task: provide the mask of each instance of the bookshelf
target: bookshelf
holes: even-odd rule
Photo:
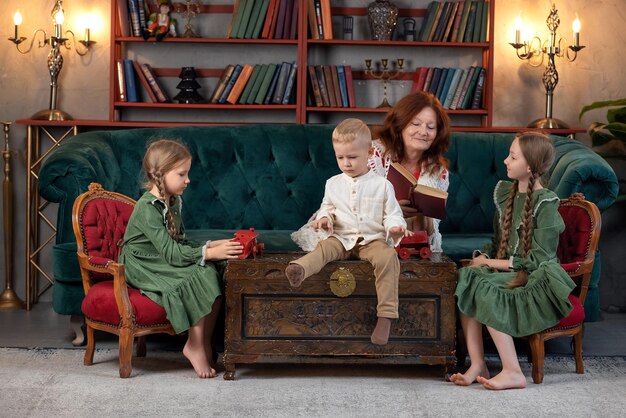
[[[493,29],[495,0],[485,0],[489,10],[487,42],[428,42],[399,40],[383,41],[371,41],[367,24],[367,4],[354,1],[330,1],[334,39],[311,39],[308,19],[307,0],[293,0],[298,3],[296,39],[239,39],[226,37],[236,1],[214,0],[201,0],[201,12],[192,23],[200,34],[199,38],[168,37],[159,42],[135,36],[123,36],[117,9],[129,0],[112,0],[111,13],[110,93],[109,120],[114,121],[152,122],[156,121],[198,124],[249,123],[335,123],[347,117],[358,117],[372,124],[380,123],[387,109],[376,107],[382,98],[382,82],[365,73],[364,59],[374,60],[404,58],[406,63],[402,72],[388,82],[389,98],[392,104],[404,95],[410,92],[415,69],[423,66],[436,67],[462,67],[479,66],[485,68],[485,79],[482,102],[478,109],[448,110],[454,126],[481,127],[491,126],[492,117],[493,67]],[[226,66],[230,64],[281,64],[282,62],[297,63],[294,91],[295,99],[288,104],[224,104],[208,102]],[[182,104],[169,102],[153,103],[137,79],[142,101],[134,102],[120,101],[115,62],[125,58],[150,64],[170,98],[176,95],[181,67],[194,66],[201,87],[199,91],[208,103]],[[354,107],[315,106],[307,72],[307,65],[348,65],[352,67],[356,103]],[[415,19],[418,32],[427,15],[429,0],[395,0],[399,10],[396,34],[401,33],[403,20],[409,18]],[[342,40],[342,16],[352,16],[354,20],[354,35],[352,40]],[[178,33],[183,31],[182,17],[176,13],[171,15],[178,20]]]

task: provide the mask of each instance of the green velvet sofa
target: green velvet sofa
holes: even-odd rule
[[[211,239],[231,237],[234,230],[255,227],[269,252],[298,250],[288,235],[302,225],[320,204],[326,179],[338,172],[330,139],[333,125],[267,125],[184,127],[116,130],[81,133],[54,150],[43,163],[39,175],[39,193],[48,201],[58,203],[57,234],[53,254],[54,271],[53,306],[56,313],[72,315],[80,314],[83,289],[75,252],[76,246],[71,223],[71,211],[74,200],[93,182],[100,182],[104,188],[137,198],[142,194],[140,170],[142,158],[148,142],[160,138],[176,138],[187,144],[193,155],[191,182],[184,195],[184,222],[190,238]],[[514,135],[509,133],[455,132],[447,155],[451,170],[447,218],[441,225],[444,251],[455,260],[470,256],[472,250],[483,246],[491,237],[494,209],[492,194],[496,181],[507,178],[503,163]],[[586,146],[572,139],[553,137],[557,152],[549,186],[562,198],[581,191],[602,210],[610,206],[617,196],[618,184],[615,174],[607,163]],[[588,319],[595,320],[599,313],[598,286],[600,263],[598,256],[586,307]]]

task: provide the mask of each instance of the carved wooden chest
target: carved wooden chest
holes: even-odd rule
[[[389,344],[382,346],[373,345],[369,339],[376,322],[376,297],[373,267],[366,261],[343,261],[330,263],[319,273],[306,279],[298,289],[292,289],[284,273],[287,263],[303,254],[266,254],[253,259],[230,261],[226,269],[226,318],[224,364],[226,371],[224,379],[234,379],[236,363],[307,361],[441,364],[454,367],[456,363],[455,348],[456,324],[454,292],[456,284],[456,264],[443,254],[432,254],[430,258],[401,260],[399,319],[393,321]]]

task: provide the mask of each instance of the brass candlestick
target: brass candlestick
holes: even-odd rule
[[[5,140],[4,149],[2,153],[4,161],[3,201],[4,251],[5,249],[5,288],[0,297],[0,309],[24,309],[25,305],[12,288],[13,274],[13,202],[12,183],[10,175],[11,169],[10,164],[11,152],[9,148],[9,130],[11,122],[2,122]]]
[[[194,38],[201,37],[195,33],[191,24],[191,19],[197,15],[201,13],[201,8],[199,3],[195,0],[185,0],[185,3],[174,3],[174,11],[182,15],[186,21],[185,26],[185,31],[181,37],[188,38]]]
[[[390,80],[398,77],[403,69],[404,59],[399,57],[396,62],[392,62],[392,67],[397,67],[397,69],[388,69],[389,60],[385,58],[376,64],[378,68],[383,67],[379,70],[372,70],[372,59],[366,59],[365,62],[366,66],[365,75],[369,76],[375,79],[383,81],[383,101],[376,108],[388,108],[392,107],[387,98],[387,82]]]
[[[509,44],[515,48],[517,57],[528,62],[532,67],[537,67],[543,64],[544,58],[547,55],[548,61],[542,79],[546,92],[546,102],[545,117],[537,119],[529,124],[528,127],[545,129],[558,128],[569,128],[566,123],[552,116],[553,98],[553,93],[558,83],[559,77],[555,62],[555,57],[565,57],[568,61],[573,62],[577,57],[577,52],[586,47],[581,45],[579,39],[580,27],[580,23],[577,18],[573,25],[574,39],[574,44],[564,48],[561,45],[564,39],[560,37],[557,42],[557,30],[560,24],[560,19],[554,3],[546,20],[546,24],[550,32],[550,36],[549,41],[543,42],[538,36],[534,36],[530,41],[523,40],[519,37],[521,29],[516,28],[515,42]],[[570,49],[572,53],[570,56]]]

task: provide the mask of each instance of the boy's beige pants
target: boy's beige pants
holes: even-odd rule
[[[398,318],[398,286],[400,267],[399,260],[395,249],[382,240],[376,240],[364,245],[357,244],[352,250],[346,251],[341,242],[333,236],[327,239],[322,240],[314,250],[301,258],[293,261],[304,268],[304,277],[306,278],[319,272],[328,262],[348,259],[351,255],[360,259],[369,261],[374,268],[376,292],[378,301],[377,308],[377,317]]]

